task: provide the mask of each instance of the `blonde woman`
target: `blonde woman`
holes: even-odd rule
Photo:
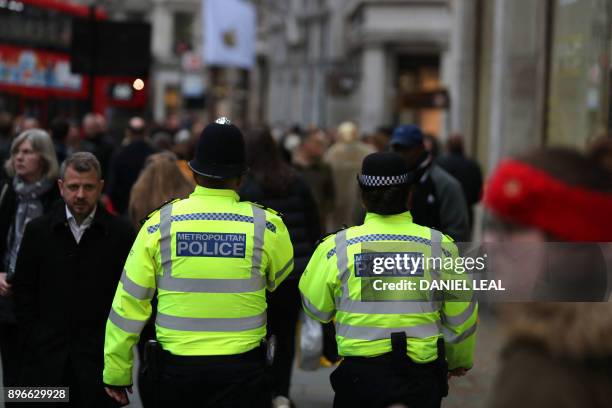
[[[59,193],[57,185],[58,165],[52,140],[48,133],[39,129],[28,129],[17,136],[11,144],[10,156],[5,165],[5,170],[9,178],[0,182],[0,352],[2,359],[4,386],[16,385],[19,360],[17,330],[17,323],[14,315],[11,283],[22,237],[27,223],[47,212],[53,203],[59,199]]]
[[[177,163],[177,158],[173,153],[167,152],[163,152],[149,156],[142,171],[131,190],[128,212],[130,219],[136,230],[140,229],[142,219],[169,199],[187,197],[193,190],[195,185],[193,180],[186,178],[181,171]]]

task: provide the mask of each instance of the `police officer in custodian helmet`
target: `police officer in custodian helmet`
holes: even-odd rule
[[[145,360],[149,378],[155,382],[156,398],[159,406],[238,407],[270,407],[270,395],[264,379],[265,349],[262,343],[266,333],[266,290],[274,290],[293,269],[293,250],[286,227],[278,214],[253,203],[240,201],[236,192],[246,169],[244,139],[238,128],[223,118],[208,125],[201,134],[195,157],[189,164],[198,185],[187,199],[172,201],[149,215],[132,248],[113,302],[106,328],[103,377],[107,392],[120,403],[127,403],[126,390],[132,392],[132,349],[151,313],[151,300],[156,293],[158,303],[155,325],[159,347],[150,346]]]
[[[395,153],[374,153],[364,159],[358,180],[367,214],[364,223],[332,234],[320,243],[301,278],[300,285],[305,313],[322,322],[328,322],[334,318],[339,354],[345,358],[331,376],[331,383],[335,392],[334,407],[387,407],[395,403],[418,408],[440,407],[442,397],[447,394],[447,375],[461,375],[472,366],[478,308],[470,290],[454,293],[431,291],[431,282],[464,279],[441,267],[446,259],[457,257],[457,249],[450,238],[433,229],[414,224],[408,206],[410,191],[417,176],[408,169],[402,157]]]

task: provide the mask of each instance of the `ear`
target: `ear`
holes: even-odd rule
[[[241,174],[236,180],[235,185],[235,190],[238,190],[242,185],[245,179],[246,179],[245,174]]]
[[[58,178],[57,183],[60,194],[63,198],[64,195],[63,193],[64,191],[64,181],[62,179]]]
[[[414,188],[414,186],[413,185],[410,189],[407,199],[407,206],[408,210],[411,210],[412,208],[412,203]]]

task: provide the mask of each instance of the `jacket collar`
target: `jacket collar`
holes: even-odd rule
[[[103,231],[106,236],[109,232],[109,220],[110,216],[104,208],[104,207],[98,204],[94,218],[89,228],[97,228]],[[52,221],[52,227],[57,228],[63,226],[68,226],[66,214],[66,203],[62,200],[55,204],[51,213]]]
[[[232,199],[235,201],[239,201],[239,196],[237,192],[233,190],[227,189],[213,189],[204,187],[197,185],[194,191],[189,197],[224,197]]]
[[[375,222],[399,223],[404,224],[414,222],[410,211],[407,211],[399,214],[389,215],[383,215],[375,213],[369,212],[366,215],[364,223]]]

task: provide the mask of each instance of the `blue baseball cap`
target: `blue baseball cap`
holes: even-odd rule
[[[390,145],[397,145],[405,147],[412,147],[423,143],[423,134],[420,128],[414,125],[410,124],[408,125],[400,125],[393,131],[392,136],[390,141]]]

